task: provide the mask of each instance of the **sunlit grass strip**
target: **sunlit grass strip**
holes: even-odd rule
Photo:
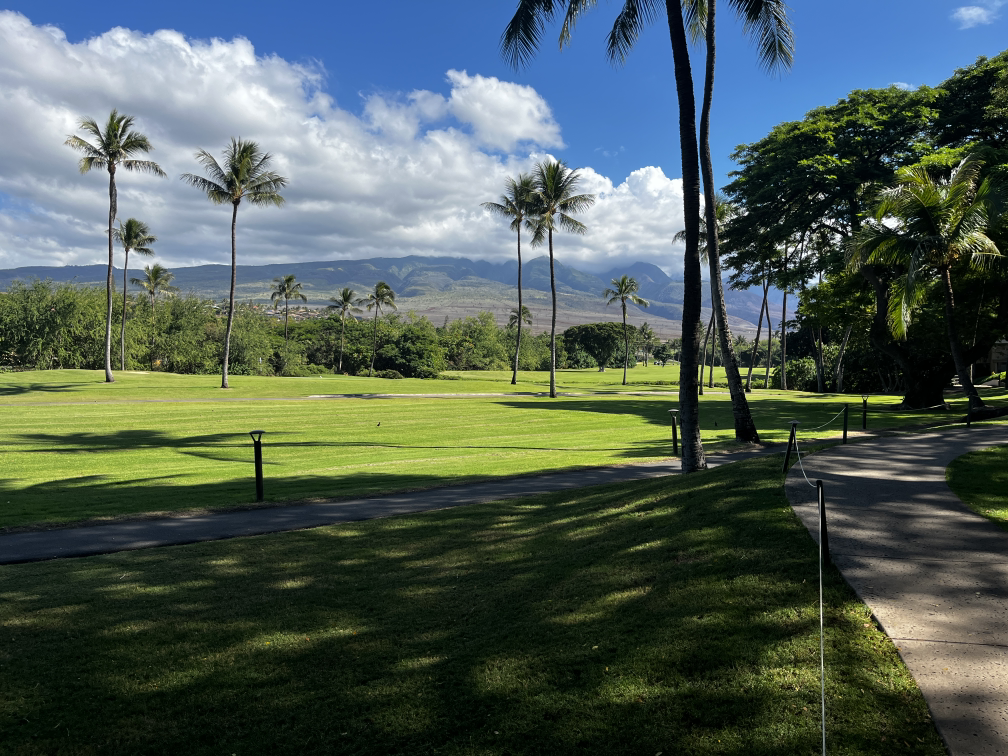
[[[815,753],[819,737],[816,548],[783,498],[778,456],[680,478],[615,486],[288,534],[0,569],[0,742],[12,753],[471,754],[754,754]],[[831,754],[945,753],[920,694],[892,645],[837,574],[826,577],[828,722]]]
[[[994,521],[1008,530],[1008,446],[996,446],[966,454],[956,459],[947,467],[946,474],[947,482],[955,494],[974,511]]]

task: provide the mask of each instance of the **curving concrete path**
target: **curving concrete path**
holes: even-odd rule
[[[1008,533],[965,507],[945,483],[945,468],[955,458],[972,450],[1008,443],[1008,424],[952,428],[927,434],[886,438],[831,448],[805,458],[789,471],[785,489],[793,508],[818,542],[817,492],[804,479],[824,481],[829,542],[833,561],[891,638],[920,687],[952,756],[1008,756]]]

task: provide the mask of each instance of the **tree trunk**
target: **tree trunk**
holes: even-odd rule
[[[373,342],[373,351],[369,369],[369,377],[372,377],[373,373],[373,368],[376,355],[377,335],[377,319],[380,308],[376,302],[374,319]]]
[[[945,297],[945,314],[947,330],[952,356],[961,385],[969,401],[969,407],[970,411],[985,407],[971,379],[969,366],[964,358],[960,341],[954,319],[954,298],[949,268],[947,266],[940,269]]]
[[[704,381],[704,375],[706,367],[707,351],[711,332],[714,322],[714,316],[713,313],[707,327],[703,343],[702,353],[701,351],[702,358],[700,361],[700,370],[698,388],[699,395],[703,395]]]
[[[344,348],[345,319],[345,313],[341,319],[341,329],[340,348],[338,365],[337,372],[340,373],[342,372],[342,359]]]
[[[285,296],[285,328],[284,332],[285,338],[285,352],[284,354],[285,370],[287,366],[288,354],[288,329],[289,307],[289,301]]]
[[[781,390],[787,390],[786,363],[786,311],[787,289],[785,288],[783,292],[782,314],[781,327]]]
[[[556,333],[557,301],[554,266],[552,228],[548,232],[548,237],[550,268],[550,278],[552,298],[552,311],[551,330],[550,349],[551,353],[550,364],[550,398],[557,398],[555,374],[556,368]]]
[[[115,181],[115,165],[111,162],[108,169],[110,178],[109,187],[108,249],[107,292],[106,326],[105,343],[105,382],[110,383],[115,381],[111,366],[111,325],[113,306],[112,300],[114,289],[113,268],[114,264],[113,243],[113,227],[117,212],[117,191]]]
[[[768,288],[768,284],[765,279],[763,290],[763,298],[758,323],[757,333],[755,337],[746,382],[745,390],[747,393],[751,392],[751,382],[761,333],[764,311],[766,307]],[[769,317],[768,319],[768,328],[769,326]]]
[[[712,326],[711,331],[712,334],[710,356],[710,368],[708,374],[708,388],[713,388],[713,371],[715,364],[716,345],[718,337],[717,332],[717,324],[715,315],[712,311],[711,322]]]
[[[124,358],[125,350],[125,326],[126,316],[127,294],[127,284],[128,254],[128,248],[124,248],[124,284],[123,305],[121,322],[120,341],[120,367],[121,371],[125,371],[125,362]]]
[[[229,389],[228,374],[230,341],[232,333],[233,324],[236,280],[236,222],[237,212],[240,200],[233,202],[233,210],[231,230],[231,275],[229,295],[229,305],[222,364],[222,389]]]
[[[852,327],[852,324],[849,323],[845,330],[844,336],[842,340],[834,373],[834,383],[837,393],[843,393],[842,383],[843,377],[843,359],[846,347]]]
[[[682,163],[685,229],[684,285],[679,403],[682,432],[682,471],[691,472],[707,468],[699,427],[699,398],[697,376],[701,322],[702,285],[699,250],[700,183],[694,93],[689,56],[689,44],[686,34],[681,4],[676,0],[665,0],[673,56],[679,114],[679,133]]]
[[[771,365],[772,343],[773,330],[769,310],[769,304],[767,301],[766,312],[768,327],[768,344],[767,348],[768,352],[766,361],[764,389],[769,389],[770,385],[769,381]]]
[[[736,441],[759,443],[759,438],[745,394],[728,324],[723,290],[716,223],[715,190],[709,141],[710,129],[710,116],[716,53],[715,30],[716,0],[707,0],[706,49],[707,50],[704,95],[700,125],[700,137],[699,156],[703,174],[707,239],[707,252],[711,278],[712,304],[716,321],[715,337],[719,342],[732,404]],[[713,383],[713,363],[710,378]]]
[[[625,344],[625,356],[624,360],[622,385],[626,386],[627,382],[626,377],[628,365],[629,353],[629,344],[626,319],[626,303],[623,299],[622,305],[623,329]]]
[[[513,375],[511,385],[517,385],[517,374],[518,370],[521,339],[521,329],[523,316],[522,295],[522,271],[521,248],[521,233],[519,224],[517,232],[518,280],[518,305],[517,334]]]
[[[818,393],[825,393],[824,380],[823,353],[822,342],[822,330],[820,326],[817,330],[813,329],[813,337],[816,338],[816,352],[817,356],[816,360],[817,382]]]
[[[150,360],[150,368],[152,372],[154,370],[155,348],[156,321],[154,305],[155,301],[154,294],[153,291],[150,296],[152,315],[151,347]]]

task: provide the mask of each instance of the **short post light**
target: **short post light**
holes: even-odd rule
[[[679,456],[678,443],[678,435],[677,426],[680,422],[679,415],[680,410],[676,409],[669,409],[669,413],[671,417],[672,427],[673,451],[673,456]]]
[[[862,410],[862,429],[865,430],[867,429],[867,406],[868,394],[862,394],[863,405]]]
[[[253,440],[256,483],[256,500],[262,502],[264,499],[263,470],[262,465],[262,458],[261,437],[264,432],[263,430],[252,430],[249,433]]]

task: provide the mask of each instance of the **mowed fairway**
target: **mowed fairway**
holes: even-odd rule
[[[233,377],[233,390],[221,391],[214,376],[125,373],[113,385],[102,384],[100,372],[56,371],[0,375],[0,445],[5,463],[0,478],[0,527],[61,522],[162,511],[243,506],[254,501],[253,454],[248,431],[262,428],[267,501],[345,497],[431,487],[469,480],[597,465],[635,463],[666,458],[671,454],[669,409],[678,406],[677,388],[663,383],[676,375],[672,367],[631,370],[632,385],[622,388],[618,371],[562,371],[560,389],[576,395],[554,399],[513,393],[541,391],[544,374],[524,375],[515,389],[505,373],[467,374],[459,380],[432,381],[362,379],[339,376],[299,379]],[[764,441],[784,441],[793,416],[810,428],[829,421],[849,398],[754,391],[751,402]],[[734,437],[728,393],[708,391],[702,401],[701,424],[707,450],[731,448]],[[871,428],[937,421],[948,413],[908,413],[888,411],[872,414]],[[371,395],[380,393],[413,394],[409,397],[312,399],[315,394]],[[873,399],[873,411],[894,406],[896,398]],[[836,418],[828,428],[814,435],[838,435],[841,422]],[[859,428],[859,413],[852,413],[851,429]],[[421,391],[455,398],[423,398]]]

